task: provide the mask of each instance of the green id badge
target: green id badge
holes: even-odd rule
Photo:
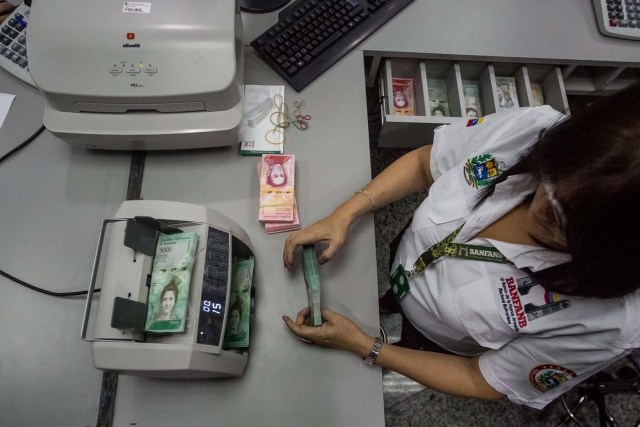
[[[400,264],[396,269],[390,276],[390,282],[392,286],[392,291],[397,302],[401,301],[406,295],[409,291],[410,287],[409,284],[409,280],[404,267]]]

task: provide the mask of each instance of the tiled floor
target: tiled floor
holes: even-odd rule
[[[540,426],[558,426],[566,417],[560,401],[554,402],[541,411],[514,404],[507,399],[488,402],[450,396],[428,389],[409,379],[390,371],[385,371],[383,376],[384,386],[385,416],[387,427],[398,426]],[[389,255],[388,244],[411,218],[414,210],[427,194],[425,192],[376,211],[375,217],[376,240],[378,259],[378,286],[381,296],[388,288],[388,271]],[[620,426],[636,426],[640,416],[640,393],[610,395],[607,399],[608,406]],[[382,149],[371,143],[372,175],[376,175],[391,162],[408,150]],[[389,342],[398,341],[400,332],[400,317],[396,315],[381,315],[381,322],[387,332]],[[589,402],[578,410],[578,418],[582,426],[599,426],[596,406]],[[578,397],[575,393],[568,393],[567,400],[570,406],[574,404]],[[620,363],[608,370],[614,373],[625,363]],[[570,422],[566,425],[579,425]]]

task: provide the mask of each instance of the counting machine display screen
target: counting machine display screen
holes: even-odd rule
[[[207,236],[203,283],[201,296],[197,338],[197,343],[217,346],[221,345],[221,339],[224,335],[222,330],[225,312],[226,299],[229,271],[230,234],[209,226]]]

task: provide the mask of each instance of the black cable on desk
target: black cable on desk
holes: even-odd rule
[[[23,281],[1,270],[0,271],[0,275],[6,277],[6,278],[30,289],[47,295],[59,297],[66,297],[84,295],[88,294],[88,291],[55,292],[40,288]],[[39,129],[26,140],[0,158],[0,163],[28,145],[30,143],[39,135],[44,131],[45,127],[43,124]],[[96,292],[100,292],[100,288],[93,291]]]
[[[0,158],[0,163],[1,163],[8,158],[26,146],[34,140],[38,135],[44,131],[45,127],[43,124],[37,131],[26,140],[10,151],[1,157]]]
[[[66,297],[83,295],[87,295],[88,291],[55,292],[40,288],[23,281],[7,273],[0,269],[0,274],[8,279],[13,281],[32,290],[52,296],[61,297]],[[94,293],[100,292],[100,288],[94,290]]]

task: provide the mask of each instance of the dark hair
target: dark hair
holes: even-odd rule
[[[439,111],[443,114],[445,114],[444,108],[439,106],[437,106],[432,109],[432,115],[435,111]]]
[[[174,294],[177,301],[178,295],[178,289],[174,282],[174,280],[171,280],[163,289],[161,293],[161,294],[160,298],[161,302],[164,296],[167,292],[174,292]]]
[[[640,235],[637,224],[640,218],[633,207],[640,199],[640,83],[624,90],[591,103],[581,111],[542,132],[538,142],[511,168],[500,176],[480,197],[481,202],[491,194],[496,184],[515,174],[529,172],[538,178],[558,183],[556,197],[563,208],[567,221],[565,230],[571,262],[530,274],[547,289],[569,295],[605,298],[622,296],[640,288]]]

